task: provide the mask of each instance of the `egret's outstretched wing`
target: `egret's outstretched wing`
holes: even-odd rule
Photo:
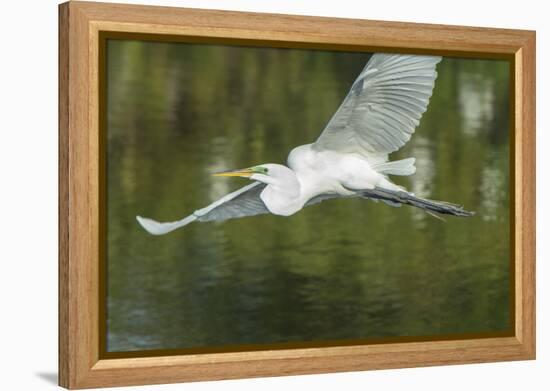
[[[352,86],[348,94],[325,128],[313,147],[319,150],[333,150],[349,153],[358,153],[377,162],[385,161],[388,154],[401,148],[410,138],[428,105],[437,75],[436,66],[442,57],[375,53],[371,58]]]
[[[251,216],[268,213],[269,211],[261,199],[260,194],[267,185],[260,182],[254,182],[223,197],[219,200],[206,207],[192,213],[197,217],[199,222],[216,221],[222,221],[230,219]]]
[[[206,207],[198,210],[181,220],[172,222],[160,222],[147,218],[136,216],[137,220],[145,230],[154,235],[162,235],[195,221],[203,222],[210,221],[222,221],[230,219],[267,213],[270,213],[259,196],[266,185],[260,182],[253,182],[253,183],[225,196]]]

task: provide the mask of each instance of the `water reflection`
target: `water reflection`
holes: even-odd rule
[[[396,180],[420,196],[460,203],[477,212],[476,218],[437,220],[412,208],[394,208],[364,200],[334,200],[311,207],[288,219],[267,215],[221,223],[197,223],[164,237],[148,236],[134,221],[137,213],[165,220],[177,219],[248,182],[209,176],[211,172],[267,162],[282,163],[292,147],[315,140],[368,58],[367,54],[112,41],[108,45],[108,351],[118,351],[401,336],[414,336],[507,330],[509,326],[509,240],[509,233],[508,63],[496,61],[445,59],[438,67],[439,76],[431,103],[412,141],[393,158],[417,157],[417,175]]]
[[[463,131],[470,136],[478,136],[478,132],[490,122],[494,119],[494,110],[493,79],[484,77],[484,75],[472,73],[462,73],[459,78],[460,85],[459,98],[462,118],[464,119]]]

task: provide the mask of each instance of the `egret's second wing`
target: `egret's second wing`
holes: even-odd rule
[[[437,75],[436,66],[442,57],[430,56],[387,54],[378,53],[373,55],[352,86],[348,94],[339,108],[333,116],[314,145],[317,150],[325,149],[348,153],[359,153],[368,159],[386,160],[388,154],[401,148],[410,138],[428,105]]]
[[[158,222],[154,220],[137,216],[137,220],[145,230],[154,235],[162,235],[195,221],[203,222],[212,221],[222,221],[230,219],[269,213],[268,209],[260,198],[260,194],[266,185],[260,182],[253,182],[253,183],[225,196],[206,207],[195,211],[190,215],[178,221],[170,222]]]
[[[268,213],[269,211],[261,199],[260,194],[267,185],[260,182],[253,182],[253,183],[223,197],[219,200],[204,208],[196,211],[192,214],[197,217],[198,221],[204,222],[211,221],[222,221],[230,219],[251,216]]]

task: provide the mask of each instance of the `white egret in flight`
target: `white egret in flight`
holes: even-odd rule
[[[436,66],[442,57],[377,53],[372,56],[351,87],[348,94],[315,143],[295,147],[290,153],[287,160],[287,166],[279,164],[261,164],[248,168],[214,174],[218,176],[233,176],[249,178],[253,182],[178,221],[163,223],[137,216],[138,222],[151,234],[162,235],[193,222],[219,221],[268,213],[283,216],[290,216],[305,207],[327,199],[356,197],[382,201],[393,206],[409,205],[420,208],[431,214],[435,213],[459,216],[472,216],[473,212],[466,211],[460,206],[445,202],[423,199],[395,184],[389,179],[389,175],[409,176],[416,171],[414,157],[388,162],[388,155],[404,146],[410,139],[428,105],[437,75]]]

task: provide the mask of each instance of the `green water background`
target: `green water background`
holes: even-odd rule
[[[421,196],[458,203],[477,213],[474,218],[446,218],[445,223],[410,207],[395,208],[365,200],[333,200],[314,206],[288,218],[266,215],[218,223],[196,223],[161,238],[149,235],[135,222],[136,214],[169,221],[183,217],[247,183],[244,179],[210,177],[212,172],[270,162],[283,164],[291,148],[314,141],[343,99],[353,81],[370,57],[367,53],[354,53],[109,40],[107,52],[107,351],[212,347],[289,342],[326,341],[403,336],[430,336],[510,330],[509,125],[509,65],[506,61],[445,58],[438,66],[439,75],[429,107],[409,144],[390,158],[417,157],[417,173],[410,177],[394,177],[395,181]]]

